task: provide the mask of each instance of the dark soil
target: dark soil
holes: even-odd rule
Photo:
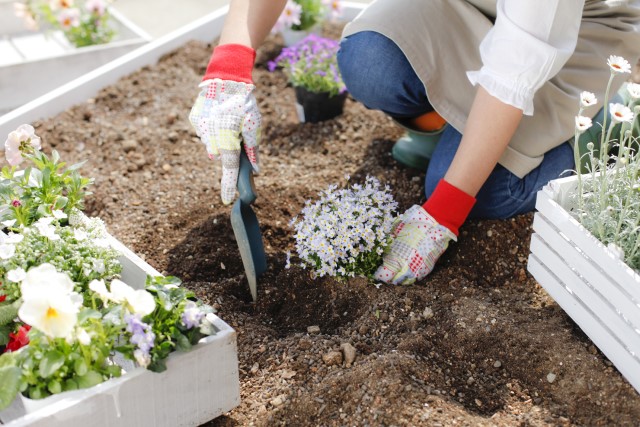
[[[279,53],[280,38],[270,38],[260,50],[255,74],[256,94],[264,119],[261,159],[262,172],[255,180],[259,196],[255,204],[268,256],[268,270],[260,280],[257,304],[252,302],[230,222],[230,209],[219,200],[220,165],[208,159],[187,118],[213,46],[193,42],[101,91],[96,97],[57,116],[34,124],[48,152],[55,147],[69,163],[88,159],[82,173],[95,177],[94,194],[88,199],[88,214],[102,216],[111,232],[161,272],[183,278],[184,284],[219,310],[219,316],[237,330],[242,405],[208,424],[212,426],[473,425],[521,426],[530,425],[640,425],[640,398],[633,388],[527,272],[532,214],[504,221],[470,221],[463,227],[459,242],[451,247],[428,278],[411,287],[375,286],[362,278],[340,282],[327,278],[312,280],[307,271],[294,267],[285,270],[285,253],[294,249],[289,223],[306,201],[331,184],[344,184],[346,173],[357,183],[369,174],[390,185],[402,211],[423,200],[423,173],[405,168],[393,161],[389,150],[402,131],[380,112],[370,111],[348,98],[343,116],[317,124],[298,124],[294,106],[294,92],[281,73],[266,71],[266,61]],[[349,343],[357,350],[354,363],[342,362],[341,344]],[[319,326],[319,333],[308,333],[309,326]]]

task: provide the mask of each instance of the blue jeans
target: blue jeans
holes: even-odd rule
[[[350,94],[368,108],[380,110],[394,118],[416,117],[433,110],[428,100],[425,88],[399,47],[388,38],[376,32],[364,31],[352,35],[342,40],[337,56],[340,72]],[[469,218],[503,219],[534,210],[537,192],[551,180],[569,174],[575,167],[572,145],[564,143],[546,153],[541,164],[524,177],[519,178],[498,163],[476,196],[477,201]],[[425,194],[428,198],[447,171],[459,146],[462,135],[451,126],[447,126],[431,159],[426,172],[425,185]]]

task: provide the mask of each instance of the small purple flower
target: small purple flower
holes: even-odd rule
[[[20,200],[16,199],[12,200],[11,204],[12,206],[17,208],[18,207],[22,206],[22,204]]]
[[[130,342],[138,348],[134,352],[134,357],[139,364],[144,367],[148,366],[151,360],[149,353],[152,347],[154,347],[155,335],[151,330],[151,326],[143,322],[140,315],[134,314],[125,314],[125,320],[127,324],[126,330],[131,333]]]
[[[182,322],[187,329],[191,329],[200,325],[204,316],[204,315],[193,301],[188,301],[185,306],[184,310],[181,317]]]

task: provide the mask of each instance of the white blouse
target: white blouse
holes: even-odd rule
[[[576,46],[582,15],[584,0],[497,0],[496,19],[495,24],[480,44],[480,52],[483,65],[480,70],[467,72],[467,76],[473,85],[479,84],[495,97],[508,104],[523,110],[525,115],[532,115],[534,110],[533,101],[534,95],[541,86],[559,72],[573,53]]]

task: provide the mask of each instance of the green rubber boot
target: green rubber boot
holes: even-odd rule
[[[394,159],[405,166],[423,171],[425,171],[428,165],[434,151],[446,126],[445,124],[441,129],[431,132],[419,131],[409,128],[405,122],[393,119],[397,124],[406,129],[406,133],[401,138],[397,140],[392,149],[392,155]]]

